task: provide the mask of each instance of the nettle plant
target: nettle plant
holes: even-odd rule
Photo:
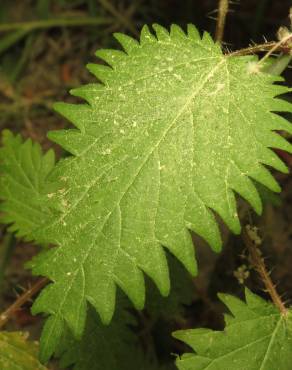
[[[75,128],[50,132],[48,137],[67,151],[69,155],[55,163],[53,150],[43,153],[39,144],[4,131],[1,152],[1,176],[2,220],[19,237],[43,246],[40,253],[30,264],[33,274],[44,277],[38,288],[45,285],[32,307],[33,314],[44,313],[47,317],[40,340],[40,363],[19,333],[1,332],[0,363],[2,369],[42,369],[53,354],[61,359],[61,365],[87,370],[171,369],[175,365],[161,366],[150,356],[145,355],[132,328],[138,321],[131,306],[140,311],[145,307],[145,275],[154,282],[162,296],[168,296],[172,287],[174,292],[164,301],[147,279],[147,309],[158,317],[162,311],[170,316],[184,303],[190,303],[192,286],[189,276],[198,274],[191,232],[198,234],[218,253],[222,246],[219,229],[214,214],[218,215],[235,235],[241,232],[235,194],[240,194],[260,215],[262,204],[257,187],[259,183],[274,192],[279,192],[281,188],[265,166],[287,173],[288,169],[272,148],[292,152],[292,146],[278,131],[292,132],[292,125],[276,112],[291,112],[291,104],[280,97],[290,90],[275,73],[284,59],[270,59],[272,52],[284,46],[289,49],[290,33],[277,42],[224,54],[219,43],[214,41],[207,32],[201,36],[194,25],[189,25],[186,33],[174,24],[169,30],[154,24],[152,33],[146,25],[142,30],[139,42],[123,34],[114,35],[125,50],[101,50],[96,53],[108,65],[90,64],[88,68],[100,82],[74,89],[72,94],[86,100],[84,104],[56,104],[55,109],[72,122]],[[219,295],[230,311],[225,317],[226,327],[223,332],[205,329],[183,330],[174,333],[174,337],[190,345],[189,353],[176,358],[176,365],[181,370],[217,369],[248,370],[288,370],[292,360],[292,329],[291,310],[283,305],[265,269],[263,260],[256,247],[256,239],[250,229],[244,233],[254,263],[271,295],[273,304],[246,290],[246,302],[229,295]],[[270,50],[263,60],[248,54],[266,49]],[[1,316],[2,325],[9,315],[9,310]]]

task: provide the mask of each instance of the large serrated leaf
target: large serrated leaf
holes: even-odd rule
[[[177,365],[180,370],[261,370],[287,370],[291,368],[292,354],[292,313],[290,309],[284,316],[273,304],[266,302],[246,289],[246,304],[233,296],[225,295],[220,295],[221,300],[226,304],[232,315],[226,315],[225,319],[226,323],[226,327],[224,331],[214,331],[206,329],[202,329],[184,330],[174,333],[174,336],[188,344],[197,354],[186,354],[177,360]]]
[[[89,65],[90,69],[102,83],[88,85],[73,91],[74,95],[84,98],[88,104],[79,105],[59,104],[55,108],[73,123],[77,129],[52,132],[49,136],[73,155],[58,163],[50,177],[51,182],[58,185],[57,190],[47,195],[55,211],[45,217],[46,227],[39,227],[33,232],[34,239],[55,244],[56,248],[40,255],[32,264],[34,273],[49,277],[54,282],[44,289],[34,305],[34,313],[43,312],[52,315],[46,325],[43,340],[43,348],[47,348],[47,356],[52,350],[65,321],[77,337],[81,336],[85,324],[87,301],[94,306],[105,323],[110,321],[114,311],[116,286],[120,287],[130,298],[138,309],[143,307],[145,294],[143,272],[152,278],[163,295],[167,295],[170,287],[164,247],[179,259],[193,275],[197,272],[192,241],[189,230],[194,231],[208,241],[216,252],[221,249],[221,239],[212,210],[220,215],[234,233],[238,233],[240,229],[234,193],[238,193],[250,203],[257,212],[261,212],[261,201],[252,179],[274,191],[279,191],[279,186],[264,165],[286,172],[287,168],[270,148],[291,151],[291,145],[274,131],[281,130],[291,131],[291,124],[271,111],[291,111],[291,104],[274,97],[288,91],[286,87],[273,84],[280,79],[263,73],[253,73],[256,57],[226,57],[206,32],[201,40],[195,27],[189,26],[187,36],[178,26],[172,26],[170,33],[160,26],[155,25],[156,37],[146,27],[142,30],[140,43],[125,35],[116,35],[126,52],[104,50],[97,53],[111,66]]]
[[[1,370],[45,370],[46,368],[39,362],[37,358],[38,354],[38,348],[36,343],[27,341],[27,337],[26,334],[19,332],[6,332],[2,331],[0,334],[0,366]]]

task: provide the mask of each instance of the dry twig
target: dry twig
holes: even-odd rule
[[[223,39],[224,34],[224,30],[225,26],[226,18],[228,12],[229,6],[229,0],[219,0],[218,18],[217,21],[215,36],[216,41],[220,42],[221,43]]]
[[[37,281],[33,286],[18,297],[16,301],[3,312],[0,316],[0,328],[1,328],[8,322],[15,312],[21,308],[28,300],[41,290],[44,286],[48,284],[49,280],[46,278],[42,278]]]

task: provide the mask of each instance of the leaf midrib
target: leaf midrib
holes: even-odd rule
[[[109,212],[102,225],[100,230],[103,230],[104,227],[116,206],[119,206],[121,201],[133,184],[139,175],[145,165],[148,161],[155,150],[157,148],[167,135],[180,116],[188,109],[189,105],[195,97],[199,94],[206,84],[213,76],[216,70],[220,68],[221,64],[225,62],[225,59],[223,58],[220,63],[217,64],[208,74],[203,81],[200,87],[193,93],[192,93],[190,97],[182,108],[175,117],[156,144],[152,148],[150,152],[147,155],[144,161],[138,169],[137,173],[136,173],[131,181],[122,194],[119,200],[114,204],[113,209]],[[83,262],[84,264],[90,254],[91,249],[93,248],[98,237],[97,235],[88,252]],[[88,193],[86,192],[83,197]]]
[[[164,132],[155,145],[152,147],[150,152],[146,155],[145,159],[138,169],[122,194],[118,200],[113,206],[111,210],[107,215],[104,220],[103,224],[101,225],[100,230],[97,234],[95,238],[90,245],[87,252],[78,267],[72,275],[72,279],[70,283],[70,289],[73,285],[76,277],[80,269],[83,269],[83,266],[90,255],[91,250],[93,249],[98,238],[100,233],[103,229],[115,208],[120,205],[120,203],[139,175],[143,168],[150,158],[153,153],[160,144],[177,121],[180,116],[186,111],[193,100],[201,91],[214,75],[216,71],[220,68],[223,63],[227,63],[223,56],[222,59],[206,76],[199,87],[191,94],[187,101]],[[84,192],[82,197],[79,198],[78,203],[76,203],[74,207],[70,208],[70,212],[72,212],[84,198],[90,190],[94,184]],[[60,312],[65,301],[65,298],[62,305],[59,308],[58,312]],[[87,222],[80,231],[80,232],[87,226]],[[53,224],[56,224],[60,221],[58,220]],[[64,219],[64,213],[61,218]],[[59,251],[61,248],[56,249]],[[111,274],[110,270],[108,274]],[[67,294],[64,296],[67,296],[68,292],[67,290]],[[100,173],[98,177],[100,177]]]
[[[188,108],[193,99],[199,94],[206,84],[212,78],[214,74],[221,66],[225,62],[225,58],[222,59],[208,74],[203,81],[200,87],[194,92],[190,96],[187,101],[164,132],[157,142],[151,149],[149,153],[145,157],[145,159],[140,166],[127,186],[125,190],[117,201],[113,206],[111,210],[106,217],[104,222],[101,226],[101,230],[102,230],[109,217],[110,217],[115,207],[120,204],[120,203],[137,178],[145,165],[148,161],[155,150],[160,144],[167,135],[179,118]],[[73,211],[84,198],[94,185],[96,181],[93,181],[93,185],[87,188],[83,195],[79,198],[78,203],[75,203],[74,207],[71,207],[65,217]],[[54,223],[55,225],[60,221],[61,217]],[[64,219],[64,213],[61,218]],[[100,173],[98,177],[100,177]]]
[[[284,318],[285,317],[281,314],[277,324],[272,334],[271,339],[267,348],[267,350],[263,359],[261,366],[259,370],[264,370],[264,366],[268,358],[270,351],[275,339],[276,334],[278,330],[281,325],[280,325],[282,322]]]

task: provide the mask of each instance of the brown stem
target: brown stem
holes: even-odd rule
[[[279,45],[279,43],[275,41],[270,41],[272,42],[265,42],[267,43],[252,46],[242,49],[232,52],[226,54],[226,56],[241,56],[253,54],[260,52],[269,51],[277,47],[277,49],[285,54],[289,54],[290,51],[291,53],[291,46],[287,44],[285,44]]]
[[[292,35],[289,33],[287,36],[281,39],[280,40],[275,46],[271,48],[268,52],[258,63],[258,64],[262,63],[261,64],[270,57],[273,53],[274,52],[279,49],[282,45],[286,45],[288,48],[292,46],[290,44],[292,37]]]
[[[278,43],[273,41],[271,42],[269,42],[262,44],[252,46],[242,49],[232,52],[225,54],[228,56],[241,56],[253,54],[260,52],[268,51],[272,49]]]
[[[263,283],[273,302],[283,315],[286,315],[288,311],[281,299],[274,285],[266,268],[264,261],[259,252],[258,248],[255,243],[251,238],[246,229],[243,229],[242,236],[246,246],[247,246],[251,259],[251,261],[255,269],[259,274]]]
[[[215,36],[216,41],[220,42],[221,43],[223,39],[224,34],[224,30],[225,26],[226,18],[228,12],[229,6],[229,0],[219,0],[218,18],[217,21]]]
[[[16,301],[3,312],[0,316],[0,328],[2,328],[9,320],[16,311],[20,309],[22,305],[23,305],[32,297],[41,290],[44,286],[48,284],[49,280],[46,278],[42,278],[37,281],[33,286],[18,297]]]

